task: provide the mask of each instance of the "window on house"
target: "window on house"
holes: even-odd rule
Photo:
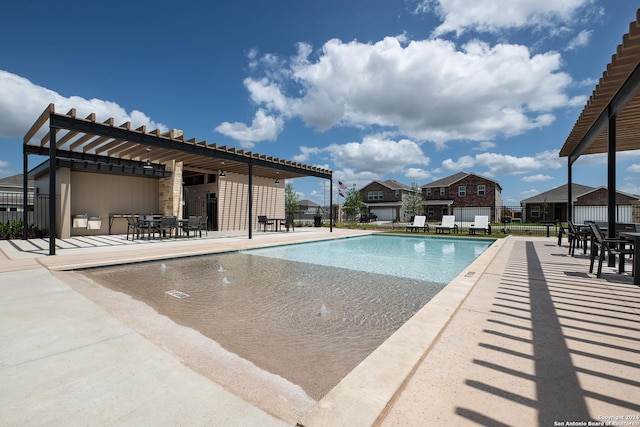
[[[433,218],[434,216],[435,211],[433,207],[428,207],[427,210],[427,214],[428,218]]]
[[[429,196],[427,197],[431,196],[431,188],[427,188],[426,191],[426,196]]]
[[[400,196],[400,190],[395,190],[395,198],[399,198]]]
[[[458,196],[462,197],[465,196],[466,196],[466,186],[459,186],[458,189]]]
[[[485,185],[478,185],[477,190],[477,195],[480,196],[484,196],[486,192],[486,188]]]
[[[539,205],[534,205],[532,206],[531,207],[531,217],[534,218],[539,218],[541,210]]]
[[[446,190],[445,187],[441,187],[440,190],[440,196],[444,196],[446,194]]]
[[[369,191],[367,197],[368,195],[368,200],[382,200],[383,198],[383,192],[381,191]]]

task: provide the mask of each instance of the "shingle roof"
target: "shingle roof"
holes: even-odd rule
[[[568,184],[565,184],[523,200],[520,201],[525,204],[546,202],[551,203],[567,203],[568,188]],[[573,183],[572,186],[572,197],[575,199],[596,189],[594,187]]]
[[[380,181],[376,181],[381,184],[394,190],[398,189],[403,190],[411,190],[411,187],[394,180],[390,179],[391,180]]]
[[[460,172],[449,176],[432,182],[428,184],[423,185],[422,188],[431,187],[447,187],[464,178],[470,174],[465,172],[464,172]]]
[[[500,189],[502,189],[501,185],[496,181],[474,173],[460,172],[449,176],[432,182],[424,185],[420,188],[437,187],[448,187],[454,184],[464,178],[468,176],[473,175],[479,177],[488,181],[494,182]]]

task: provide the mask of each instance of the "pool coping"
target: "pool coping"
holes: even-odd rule
[[[306,414],[298,422],[297,427],[334,426],[338,425],[361,426],[372,426],[383,420],[386,414],[411,378],[482,275],[509,238],[497,239],[471,264],[365,359],[345,377]]]

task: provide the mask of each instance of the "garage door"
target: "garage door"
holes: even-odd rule
[[[378,221],[393,221],[395,218],[395,209],[393,208],[373,208],[369,211],[376,215]]]

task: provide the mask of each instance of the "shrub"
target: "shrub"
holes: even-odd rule
[[[0,223],[0,240],[21,239],[24,226],[22,220],[15,220],[11,222]],[[27,239],[44,237],[47,234],[40,230],[34,225],[29,225],[27,229]]]

